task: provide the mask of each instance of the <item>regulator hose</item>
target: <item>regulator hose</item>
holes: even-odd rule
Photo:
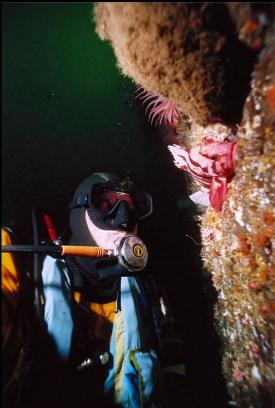
[[[43,298],[42,287],[43,289],[40,262],[40,257],[38,252],[34,252],[34,267],[33,271],[34,289],[34,304],[37,318],[39,323],[43,326],[44,319],[43,318]],[[32,208],[32,222],[33,232],[34,246],[38,247],[39,243],[39,236],[37,220],[37,215],[38,211],[42,212],[42,210],[36,206]]]

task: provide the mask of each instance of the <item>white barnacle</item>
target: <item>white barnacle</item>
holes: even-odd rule
[[[251,371],[252,376],[256,381],[261,382],[262,382],[262,377],[257,366],[254,365]]]
[[[259,115],[255,115],[253,121],[253,127],[256,128],[260,127],[261,123],[261,116]]]
[[[243,227],[245,224],[242,217],[243,217],[243,212],[242,207],[239,206],[237,209],[237,211],[235,213],[235,218],[239,225]]]

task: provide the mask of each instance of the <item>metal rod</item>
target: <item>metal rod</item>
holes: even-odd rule
[[[22,252],[35,253],[58,254],[62,255],[62,246],[38,245],[9,245],[7,246],[1,246],[1,252]]]

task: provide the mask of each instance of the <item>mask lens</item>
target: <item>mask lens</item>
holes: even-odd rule
[[[129,208],[137,218],[144,218],[152,213],[152,200],[150,194],[142,194],[137,192],[133,189],[123,187],[123,186],[118,185],[114,190],[114,186],[98,185],[100,186],[95,186],[91,194],[91,204],[100,211],[103,215],[112,217],[115,214],[120,202],[125,202]]]
[[[102,193],[102,194],[100,198],[99,203],[97,208],[101,211],[102,214],[107,215],[112,213],[118,207],[118,203],[123,202],[127,203],[128,208],[133,212],[137,211],[136,210],[136,206],[135,203],[130,195],[124,193],[120,193],[115,191],[109,191]]]

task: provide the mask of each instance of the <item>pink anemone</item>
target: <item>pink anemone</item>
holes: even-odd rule
[[[149,112],[149,122],[152,124],[162,124],[170,126],[175,127],[179,120],[180,116],[180,112],[175,103],[164,97],[159,95],[152,91],[148,91],[140,87],[136,90],[138,91],[137,98],[143,100],[143,104],[147,104],[145,113]]]

